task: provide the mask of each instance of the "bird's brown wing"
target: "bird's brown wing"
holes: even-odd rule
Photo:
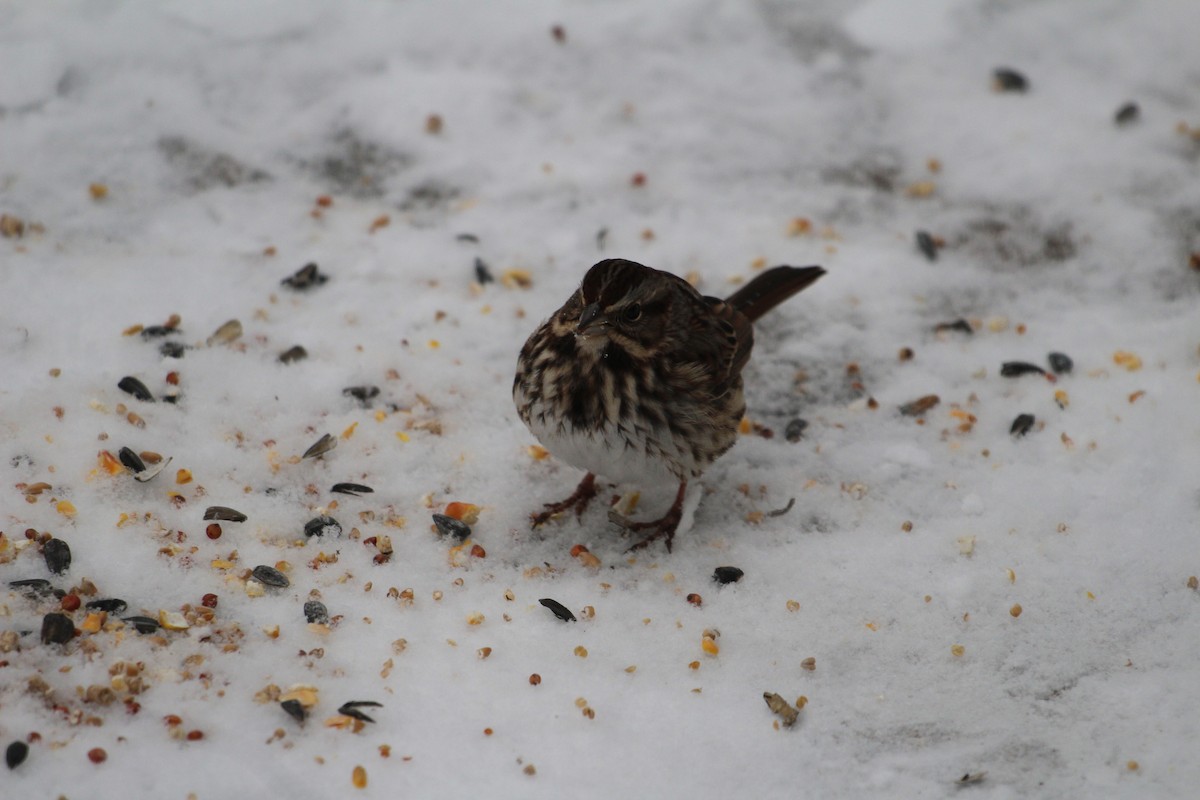
[[[715,394],[721,394],[737,381],[750,356],[753,345],[753,326],[746,316],[728,303],[717,298],[705,297],[701,299],[706,307],[702,313],[697,314],[694,323],[698,327],[697,338],[711,343],[710,362],[721,366],[713,378],[718,388]]]

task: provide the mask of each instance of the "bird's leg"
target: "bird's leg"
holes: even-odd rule
[[[589,471],[584,477],[570,496],[559,502],[544,504],[545,511],[532,514],[532,527],[538,527],[560,512],[574,508],[577,518],[581,517],[592,498],[596,497],[595,475]]]
[[[627,523],[623,526],[630,531],[652,530],[648,537],[630,547],[627,552],[643,549],[655,540],[665,536],[665,545],[669,554],[672,549],[672,541],[682,517],[682,509],[688,484],[686,480],[681,482],[674,503],[663,517],[657,520],[645,522]]]

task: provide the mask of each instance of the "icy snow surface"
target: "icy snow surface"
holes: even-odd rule
[[[0,745],[29,740],[28,759],[0,776],[3,797],[1184,797],[1200,783],[1200,594],[1186,584],[1200,569],[1200,273],[1188,257],[1200,248],[1200,4],[1190,0],[683,2],[55,2],[0,6],[0,277]],[[703,477],[694,523],[674,543],[631,556],[603,506],[530,532],[529,513],[571,491],[580,473],[534,454],[509,399],[515,356],[528,333],[569,295],[591,262],[616,255],[697,277],[706,293],[723,296],[766,264],[823,264],[830,274],[761,321],[746,378],[751,431]],[[7,586],[31,578],[128,602],[126,615],[184,614],[191,627],[141,636],[116,618],[63,644],[41,643],[42,619],[62,602]],[[151,482],[106,469],[98,454],[127,447],[174,458]],[[482,509],[464,549],[432,532],[430,516],[455,500]],[[1046,362],[1053,350],[1074,358],[1070,375],[1001,377],[1003,361]],[[66,574],[51,575],[27,528],[66,540],[74,557]],[[640,517],[661,513],[675,487],[605,487],[603,499],[641,488]],[[326,725],[345,701],[377,701],[361,731]],[[795,727],[780,728],[762,693],[808,699]],[[134,375],[161,399],[178,376],[178,404],[138,401],[116,385]],[[249,516],[208,538],[206,507],[229,506]],[[301,292],[280,281],[312,261],[330,280]],[[247,571],[281,563],[292,585],[260,590]],[[299,683],[310,714],[302,726],[277,701]],[[994,68],[1022,72],[1027,92],[993,91]],[[324,512],[344,530],[306,541],[303,524]],[[334,623],[308,626],[301,605],[319,595]],[[146,340],[132,327],[159,325],[180,314],[177,333]],[[229,343],[205,341],[231,318],[244,332]],[[537,600],[560,600],[579,620],[561,623]],[[338,446],[320,458],[299,457],[327,432]],[[917,417],[898,408],[927,394],[941,401]],[[715,585],[714,567],[743,568],[738,584]],[[359,497],[329,491],[346,480],[375,488]],[[919,229],[938,242],[932,262],[914,244]],[[350,386],[380,387],[365,404],[341,392]],[[1118,126],[1114,112],[1131,100],[1141,116]],[[797,416],[809,424],[797,443],[782,434]],[[1008,431],[1021,413],[1036,419],[1023,438]],[[206,593],[218,597],[210,622],[195,611]],[[189,346],[180,359],[160,355],[163,340]],[[295,344],[309,357],[284,365],[277,356]],[[716,656],[701,648],[705,630],[718,629]],[[478,257],[498,280],[475,284]],[[964,318],[972,334],[934,328]]]

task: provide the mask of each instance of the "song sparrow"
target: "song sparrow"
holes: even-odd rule
[[[560,512],[573,508],[580,516],[596,492],[595,475],[638,484],[677,481],[680,487],[669,511],[659,520],[626,524],[627,529],[651,532],[631,549],[638,549],[665,535],[668,552],[680,520],[687,484],[734,444],[745,407],[741,372],[753,348],[753,321],[824,275],[822,267],[775,267],[759,275],[725,300],[704,296],[680,277],[623,259],[606,259],[594,265],[567,302],[531,335],[520,352],[512,393],[521,419],[554,456],[587,472],[572,495],[531,516],[535,527]]]

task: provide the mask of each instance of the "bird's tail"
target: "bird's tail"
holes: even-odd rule
[[[730,296],[725,301],[743,314],[752,322],[760,318],[773,308],[809,286],[827,272],[820,266],[795,267],[785,266],[777,266],[763,272]]]

